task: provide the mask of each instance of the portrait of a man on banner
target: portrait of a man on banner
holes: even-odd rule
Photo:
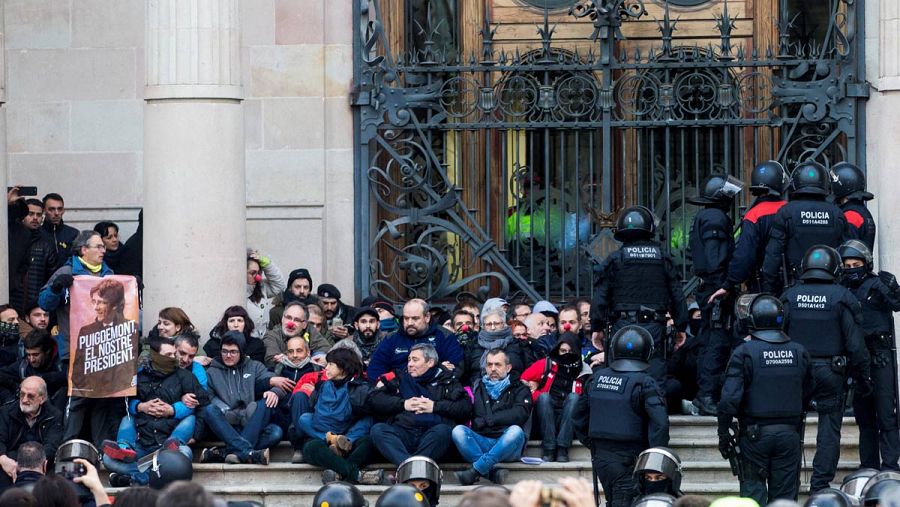
[[[70,347],[69,394],[89,398],[132,396],[136,394],[135,388],[139,347],[138,319],[139,315],[137,282],[134,277],[113,275],[101,278],[90,276],[76,276],[70,291],[71,310],[70,315]]]

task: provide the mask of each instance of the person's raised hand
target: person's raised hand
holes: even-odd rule
[[[509,504],[516,507],[540,507],[540,496],[543,485],[542,481],[534,480],[522,480],[515,485],[512,489],[509,496]]]

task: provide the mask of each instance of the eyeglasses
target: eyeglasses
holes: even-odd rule
[[[494,329],[501,328],[506,325],[505,324],[504,322],[500,321],[492,321],[490,322],[485,322],[484,321],[483,326],[488,329]]]
[[[101,244],[97,245],[88,245],[87,248],[91,249],[102,250],[106,250],[106,248],[104,244]]]
[[[240,354],[240,350],[221,350],[221,354],[224,356],[235,356]]]

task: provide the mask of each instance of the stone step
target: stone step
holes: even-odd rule
[[[712,436],[717,435],[717,418],[708,416],[670,416],[670,437],[675,438],[686,438]],[[859,430],[853,417],[844,417],[842,425],[842,439],[859,440]],[[814,440],[818,426],[818,418],[814,413],[806,417],[806,437]]]

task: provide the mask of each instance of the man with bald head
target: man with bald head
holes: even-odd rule
[[[0,466],[3,470],[0,474],[0,490],[10,486],[15,482],[18,449],[23,443],[32,441],[41,443],[48,458],[54,457],[63,437],[62,414],[47,401],[47,386],[44,380],[36,375],[24,379],[19,387],[19,403],[11,403],[0,409]]]
[[[441,327],[439,323],[431,322],[428,302],[418,298],[409,300],[403,307],[400,329],[384,338],[372,354],[368,368],[368,379],[375,384],[382,375],[398,370],[405,370],[409,353],[413,346],[420,343],[430,344],[437,350],[440,364],[451,370],[463,362],[463,351],[456,338]]]
[[[524,322],[528,335],[528,342],[519,345],[524,352],[526,363],[528,365],[547,356],[549,352],[542,344],[541,339],[545,337],[553,334],[553,326],[545,315],[541,313],[532,313],[525,318]]]

